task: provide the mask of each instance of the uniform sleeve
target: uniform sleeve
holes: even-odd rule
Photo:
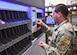
[[[61,34],[61,37],[57,44],[56,45],[58,52],[62,54],[65,54],[68,49],[70,46],[72,42],[72,40],[73,34],[71,32],[67,31],[63,32],[65,33],[61,33],[58,37],[60,37]]]
[[[46,44],[45,43],[44,49],[46,53],[46,55],[53,55],[51,54],[56,55],[60,55],[56,48],[48,45]]]
[[[43,28],[41,28],[43,32],[44,32],[51,36],[52,34],[53,27],[50,27],[44,23],[43,22],[43,26],[40,26]]]
[[[63,54],[65,54],[68,49],[69,48],[71,44],[72,36],[71,32],[67,31],[64,33],[61,32],[59,36],[57,37],[61,36],[59,41],[57,42],[56,47],[53,47],[46,44],[44,47],[45,50],[47,55],[52,54],[58,55]],[[53,53],[54,52],[56,53]]]

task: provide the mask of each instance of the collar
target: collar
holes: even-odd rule
[[[63,21],[61,24],[57,25],[60,26],[67,22],[67,20]]]
[[[57,25],[55,29],[54,28],[55,31],[62,25],[68,21],[66,20],[61,23],[62,24]]]

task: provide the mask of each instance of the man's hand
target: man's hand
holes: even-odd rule
[[[46,44],[42,41],[40,41],[39,44],[40,48],[41,46],[43,49]]]
[[[36,20],[37,24],[42,25],[43,25],[43,21],[40,19],[38,19]]]

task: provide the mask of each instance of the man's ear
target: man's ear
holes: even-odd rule
[[[61,17],[62,13],[61,15],[61,12],[58,12],[58,17]]]

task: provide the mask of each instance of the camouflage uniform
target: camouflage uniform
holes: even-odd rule
[[[51,37],[52,39],[52,41],[51,46],[47,44],[44,46],[44,50],[46,51],[46,55],[67,55],[66,52],[70,52],[71,48],[71,44],[73,40],[74,36],[75,38],[75,33],[71,24],[66,20],[65,21],[58,25],[53,28],[48,27],[47,25],[43,23],[42,30],[53,37]]]

